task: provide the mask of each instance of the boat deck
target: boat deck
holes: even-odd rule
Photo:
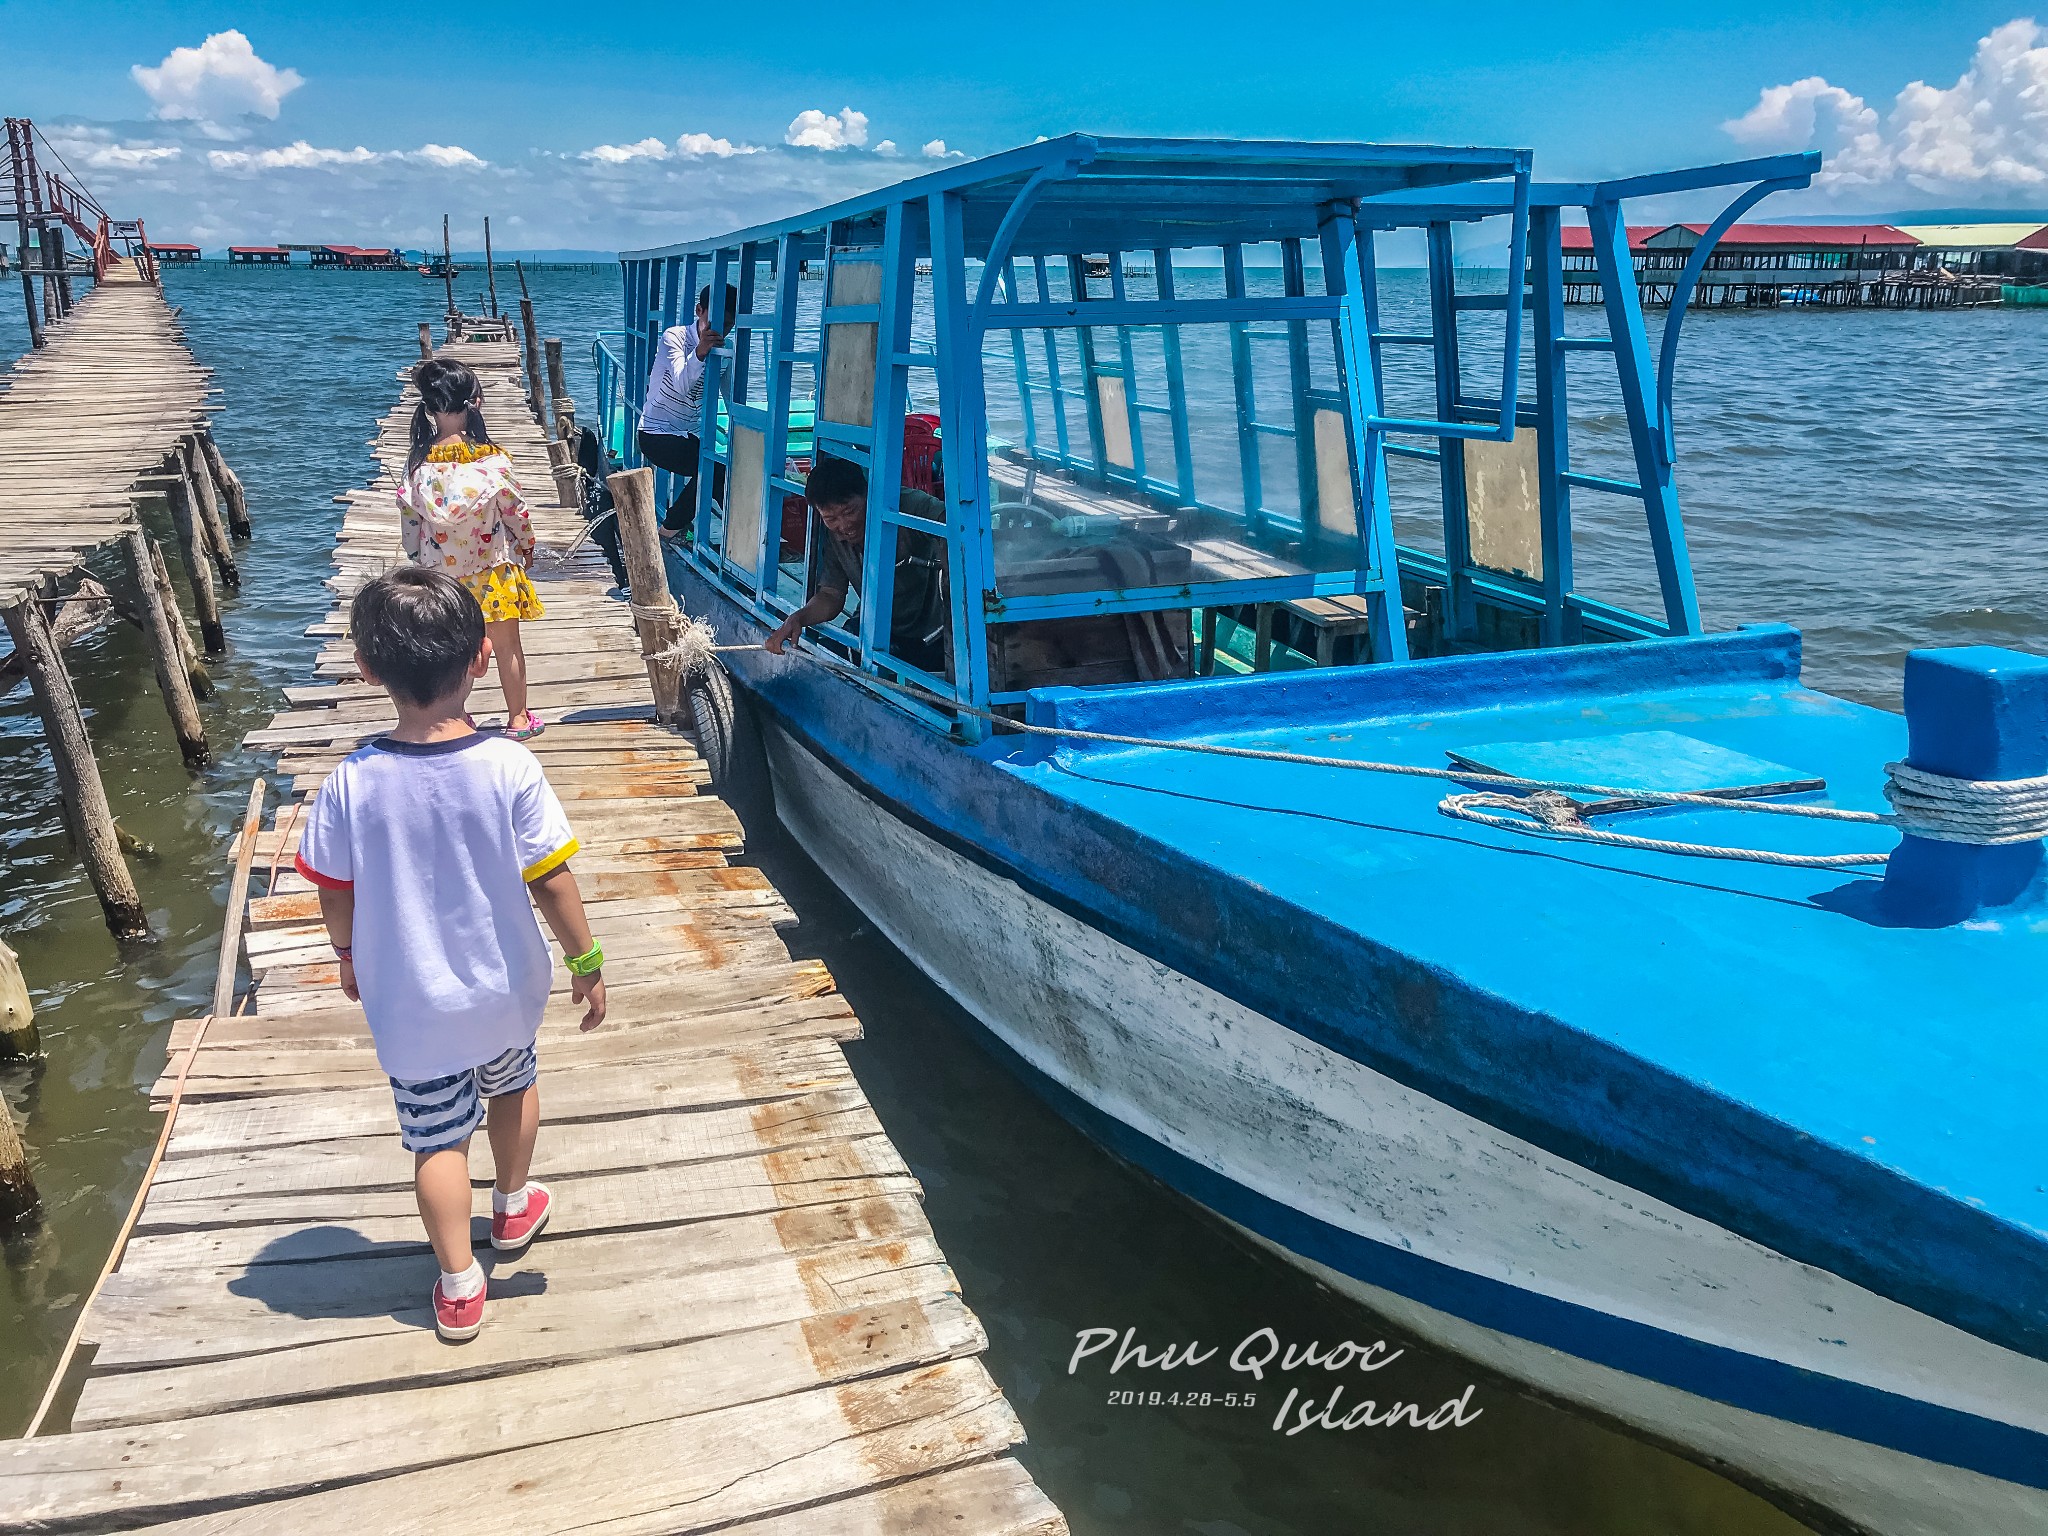
[[[251,743],[278,751],[291,794],[253,845],[257,894],[246,909],[252,989],[235,1011],[177,1025],[159,1099],[177,1098],[174,1128],[119,1266],[90,1304],[82,1336],[96,1348],[68,1432],[15,1443],[0,1461],[0,1528],[335,1532],[432,1529],[486,1519],[525,1531],[1057,1534],[1066,1523],[1012,1458],[1022,1426],[978,1357],[986,1342],[921,1211],[919,1187],[855,1082],[841,1047],[861,1026],[820,963],[792,960],[776,930],[791,914],[760,872],[730,863],[742,836],[687,738],[655,724],[634,630],[593,549],[559,560],[582,527],[577,513],[538,506],[536,580],[550,613],[527,630],[534,700],[550,727],[534,745],[582,840],[574,865],[609,965],[610,1020],[584,1036],[562,975],[541,1031],[544,1122],[535,1167],[559,1198],[550,1230],[522,1257],[498,1262],[483,1248],[492,1301],[482,1335],[459,1348],[437,1340],[426,1301],[435,1268],[414,1210],[410,1169],[359,1010],[341,999],[312,888],[290,869],[305,804],[340,757],[391,723],[384,695],[355,678],[344,633],[346,599],[398,555],[392,473],[404,455],[408,397],[381,424],[377,483],[347,496],[319,673]],[[449,348],[484,377],[487,408],[529,487],[550,484],[541,438],[519,400],[515,349],[503,344]],[[481,719],[503,710],[492,685],[474,701]]]

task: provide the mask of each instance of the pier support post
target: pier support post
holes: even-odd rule
[[[540,341],[536,333],[536,322],[531,299],[522,294],[520,305],[523,349],[528,388],[528,402],[535,421],[541,424],[545,434],[547,418],[543,406],[543,388]]]
[[[0,1098],[0,1231],[6,1230],[22,1218],[36,1212],[39,1202],[23,1144],[12,1120],[12,1112]]]
[[[61,258],[50,228],[46,227],[39,231],[38,242],[39,265],[42,271],[41,301],[45,328],[54,327],[63,317],[57,280],[61,267]]]
[[[143,530],[131,529],[123,539],[124,552],[139,593],[145,635],[159,687],[186,767],[196,769],[207,765],[211,756],[172,611],[165,603],[155,561]]]
[[[1909,737],[1908,766],[1952,777],[1986,782],[2048,776],[2048,658],[1987,646],[1915,650],[1906,657],[1904,697]],[[1890,920],[1909,927],[1943,927],[2036,899],[2042,894],[2048,861],[2041,839],[1987,846],[1921,837],[1908,833],[1890,857],[1883,882],[1883,904]]]
[[[606,479],[616,506],[622,551],[629,574],[629,590],[658,718],[663,724],[676,725],[682,716],[682,677],[680,657],[675,654],[683,618],[667,583],[656,518],[652,469],[643,468],[614,474]]]
[[[69,273],[66,267],[66,244],[64,227],[60,224],[50,226],[47,237],[54,250],[59,309],[60,316],[68,316],[73,310],[73,295]]]
[[[418,323],[418,343],[421,361],[432,360],[434,353],[430,322],[423,321]]]
[[[580,471],[568,443],[558,438],[545,443],[548,454],[559,505],[565,508],[577,508],[581,506],[580,483]]]
[[[0,613],[16,649],[22,654],[50,749],[67,824],[100,901],[109,928],[121,940],[141,940],[150,934],[138,891],[123,860],[119,838],[76,693],[36,594],[22,591]]]
[[[565,443],[573,442],[575,434],[575,405],[568,393],[562,343],[559,338],[547,338],[544,342],[547,375],[555,437]]]
[[[192,638],[178,603],[168,564],[158,543],[153,539],[145,539],[157,580],[157,589],[171,623],[191,688],[196,698],[203,699],[211,697],[214,688],[206,670],[197,644]]]
[[[237,474],[228,466],[209,429],[199,433],[197,439],[209,471],[220,490],[224,504],[228,530],[234,539],[245,541],[253,537],[253,528],[248,513],[245,490]]]
[[[190,482],[183,472],[182,455],[173,454],[169,460],[175,471],[168,476],[165,491],[193,596],[204,649],[208,655],[225,654],[226,642],[208,556],[203,546],[194,503],[195,495]]]
[[[40,1052],[39,1034],[34,1022],[34,1010],[19,963],[18,954],[0,939],[0,1060],[32,1057]]]
[[[212,474],[195,434],[182,439],[178,450],[184,475],[195,492],[195,504],[207,548],[222,578],[232,590],[240,590],[240,576],[221,510],[220,499]]]

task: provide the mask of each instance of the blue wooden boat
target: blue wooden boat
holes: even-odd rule
[[[791,403],[816,393],[815,450],[866,468],[865,599],[789,653],[729,650],[697,692],[708,752],[733,791],[766,760],[778,816],[885,934],[944,987],[1056,1106],[1107,1145],[1399,1326],[1721,1469],[1825,1530],[1986,1535],[2048,1530],[2048,1232],[2041,813],[2048,762],[2048,662],[1984,648],[1913,655],[1903,719],[1804,687],[1795,631],[1703,627],[1673,482],[1672,390],[1687,296],[1722,231],[1768,191],[1806,184],[1816,157],[1792,156],[1598,183],[1539,183],[1524,150],[1138,140],[1072,136],[957,166],[781,223],[624,257],[625,315],[606,404],[630,419],[657,337],[704,284],[739,288],[741,317],[705,391],[705,439],[726,414],[727,503],[700,477],[693,546],[673,555],[677,593],[728,647],[757,644],[805,600],[819,551],[779,534]],[[1692,254],[1656,347],[1639,312],[1622,211],[1627,198],[1722,187],[1734,198]],[[1655,612],[1594,600],[1574,580],[1573,506],[1596,496],[1642,507]],[[901,550],[941,550],[950,625],[940,656],[908,657],[891,622]],[[943,517],[903,510],[899,421],[928,407],[942,418]],[[1589,225],[1605,308],[1567,328],[1559,231]],[[1630,429],[1618,461],[1571,442],[1569,396],[1606,390]],[[1427,281],[1404,297],[1379,269],[1390,238],[1428,255]],[[1396,545],[1396,499],[1424,498],[1441,538]],[[1476,235],[1507,256],[1490,287],[1457,265]],[[1251,674],[1216,662],[1219,637],[1250,634]],[[1349,767],[1363,761],[1460,776],[1463,783]]]

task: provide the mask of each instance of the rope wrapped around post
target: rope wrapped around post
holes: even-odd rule
[[[2048,838],[2048,776],[2009,780],[1979,780],[1955,777],[1896,762],[1887,765],[1888,780],[1883,793],[1894,808],[1893,821],[1906,833],[1938,841],[1989,847]]]

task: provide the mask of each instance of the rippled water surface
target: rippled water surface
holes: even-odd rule
[[[794,942],[828,958],[869,1028],[854,1066],[925,1188],[935,1228],[991,1338],[990,1363],[1032,1434],[1025,1458],[1080,1531],[1305,1536],[1352,1530],[1412,1533],[1779,1533],[1798,1529],[1752,1497],[1684,1462],[1522,1397],[1455,1362],[1412,1349],[1373,1381],[1381,1394],[1435,1404],[1473,1387],[1481,1418],[1460,1432],[1274,1435],[1269,1411],[1110,1405],[1106,1374],[1064,1371],[1078,1328],[1135,1327],[1144,1342],[1232,1343],[1264,1325],[1288,1339],[1367,1342],[1389,1333],[1088,1144],[980,1052],[954,1012],[777,838],[762,835],[757,851],[806,919]],[[0,1432],[23,1426],[138,1181],[156,1130],[143,1090],[161,1067],[168,1024],[205,1006],[218,942],[227,839],[263,761],[233,748],[309,671],[340,490],[362,483],[371,468],[364,442],[391,401],[416,322],[438,311],[440,288],[409,275],[232,272],[211,263],[168,277],[196,352],[223,391],[217,438],[246,483],[258,538],[240,550],[246,582],[225,615],[232,646],[204,712],[221,760],[196,779],[181,770],[135,633],[112,628],[69,651],[118,816],[155,854],[134,863],[160,941],[119,953],[65,840],[26,687],[0,697],[0,933],[19,949],[42,1016],[46,1059],[0,1068],[0,1088],[24,1129],[48,1211],[7,1247],[0,1275]],[[2029,414],[2048,312],[1778,313],[1699,314],[1689,321],[1677,392],[1682,484],[1702,605],[1713,628],[1775,618],[1805,630],[1810,680],[1861,700],[1893,705],[1901,656],[1913,645],[1983,641],[2039,649],[2048,636],[2036,486],[2047,455]],[[616,272],[540,268],[531,274],[543,332],[568,339],[575,394],[589,402],[588,337],[617,319]],[[1581,587],[1611,601],[1647,602],[1641,521],[1585,493],[1577,498]],[[1594,357],[1578,357],[1571,375],[1584,469],[1625,472],[1626,438]],[[0,351],[23,345],[17,289],[0,289]],[[1243,1380],[1206,1367],[1194,1387],[1236,1390]],[[1415,300],[1412,279],[1390,279],[1390,312]]]

